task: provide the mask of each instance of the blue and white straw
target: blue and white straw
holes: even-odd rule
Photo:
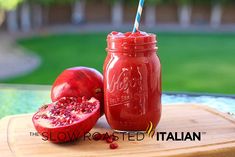
[[[142,12],[144,4],[144,0],[139,0],[139,4],[136,16],[135,21],[134,27],[132,32],[134,33],[139,30],[139,26]]]

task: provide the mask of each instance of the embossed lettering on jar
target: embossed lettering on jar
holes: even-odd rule
[[[109,124],[113,129],[125,131],[145,131],[150,121],[155,126],[157,126],[161,115],[161,67],[159,59],[156,53],[156,37],[154,34],[150,34],[143,32],[129,33],[131,32],[126,33],[112,32],[107,36],[107,56],[104,65],[104,87],[105,109],[105,114]]]

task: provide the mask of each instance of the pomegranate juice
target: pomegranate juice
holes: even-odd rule
[[[109,124],[113,129],[123,131],[144,131],[150,122],[156,127],[160,119],[161,113],[161,65],[158,57],[156,54],[157,47],[156,46],[156,35],[138,31],[137,33],[126,32],[128,33],[113,32],[108,35],[107,40],[107,56],[104,65],[104,96],[105,104],[104,108],[106,117]]]

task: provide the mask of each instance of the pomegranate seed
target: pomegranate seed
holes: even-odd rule
[[[113,141],[117,141],[118,139],[118,137],[112,134],[110,137],[111,137]]]
[[[48,119],[48,116],[46,114],[42,114],[41,117],[41,118],[46,119]]]
[[[111,137],[110,137],[106,139],[107,144],[108,143],[112,143],[113,142],[113,138]]]
[[[41,117],[37,115],[36,114],[35,119],[39,119]]]
[[[83,103],[84,102],[86,102],[86,97],[84,95],[82,98]]]
[[[82,112],[84,113],[86,111],[83,107]]]
[[[56,110],[54,114],[59,115],[62,110],[61,111],[57,110],[57,112]]]
[[[109,134],[106,132],[107,133],[103,133],[102,136],[102,140],[107,140],[105,139],[109,138]]]
[[[98,133],[93,135],[93,139],[96,141],[98,141],[102,139],[102,134]]]
[[[118,148],[118,144],[116,143],[111,143],[110,145],[110,149],[114,149]]]
[[[66,119],[62,119],[61,122],[64,123],[67,121]]]

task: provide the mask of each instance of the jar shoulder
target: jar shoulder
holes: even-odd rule
[[[157,68],[161,68],[161,65],[160,60],[157,54],[154,53],[154,54],[146,56],[139,56],[135,57],[131,56],[117,55],[107,55],[107,56],[104,63],[104,69],[102,70],[106,71],[106,70],[111,68],[111,69],[119,67],[120,69],[120,67],[141,66],[145,66],[143,65],[149,66],[153,66]]]

